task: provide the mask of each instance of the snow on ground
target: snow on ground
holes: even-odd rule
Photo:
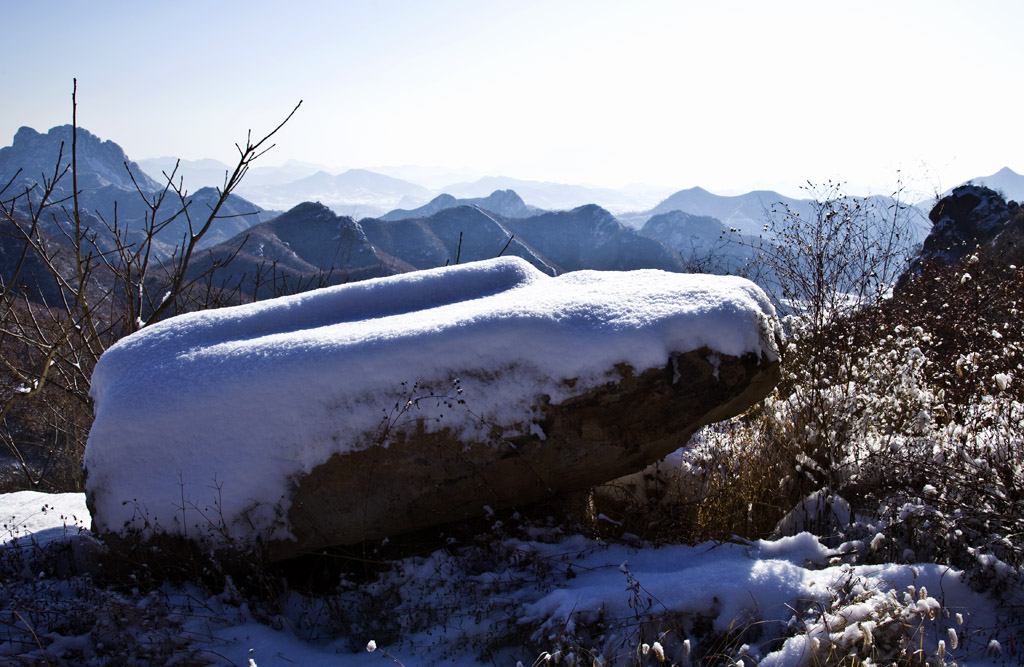
[[[41,546],[77,533],[89,527],[90,517],[83,494],[73,493],[49,494],[32,491],[21,491],[4,495],[0,510],[0,549],[18,546],[19,542],[27,540]]]
[[[124,593],[86,591],[94,585],[88,575],[57,577],[33,568],[28,552],[36,540],[52,550],[68,532],[68,516],[84,521],[82,495],[16,493],[0,496],[0,511],[5,527],[0,563],[18,545],[25,572],[0,580],[0,659],[85,664],[128,664],[125,655],[107,656],[100,638],[112,615],[121,637],[129,636],[149,647],[159,641],[174,642],[180,664],[257,665],[394,665],[389,656],[405,665],[569,664],[569,653],[590,663],[598,655],[606,665],[629,664],[645,650],[664,652],[668,661],[682,664],[708,650],[698,619],[704,618],[713,630],[746,629],[746,634],[727,650],[732,660],[784,666],[811,664],[812,648],[861,646],[870,640],[884,645],[887,619],[907,627],[927,657],[941,650],[967,664],[992,664],[990,634],[995,622],[991,601],[963,585],[956,571],[930,564],[849,565],[808,532],[773,541],[657,547],[604,542],[550,527],[533,527],[513,536],[496,523],[487,546],[443,550],[402,560],[377,580],[341,588],[332,601],[287,594],[271,617],[250,609],[227,580],[223,591],[204,592],[192,583]],[[91,603],[108,608],[91,610],[100,621],[72,632],[63,616],[83,613],[81,605]],[[365,649],[372,640],[378,648],[372,653]]]
[[[202,522],[222,523],[234,533],[287,537],[288,480],[325,462],[332,454],[385,441],[381,414],[408,401],[410,385],[422,394],[459,397],[467,403],[424,425],[487,441],[493,424],[507,427],[506,437],[535,431],[536,408],[542,395],[554,403],[607,382],[616,364],[630,364],[637,372],[665,365],[671,354],[703,348],[735,357],[750,352],[774,358],[774,311],[763,291],[739,277],[683,275],[657,271],[607,272],[579,271],[551,279],[520,259],[510,257],[350,284],[254,304],[187,314],[149,327],[116,343],[101,357],[91,380],[96,413],[84,459],[99,529],[114,530],[150,522],[173,534]]]

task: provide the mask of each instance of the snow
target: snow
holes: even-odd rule
[[[369,589],[400,592],[389,598],[384,618],[365,621],[385,627],[393,619],[400,633],[390,637],[340,630],[324,613],[321,600],[289,593],[273,619],[262,621],[232,593],[229,579],[224,594],[205,593],[191,584],[165,585],[157,592],[133,592],[134,598],[116,598],[111,613],[128,625],[131,608],[141,612],[157,604],[184,654],[216,664],[273,666],[278,665],[371,665],[389,657],[408,665],[538,664],[522,645],[500,646],[492,656],[485,651],[502,631],[529,637],[552,655],[572,650],[572,640],[590,637],[595,644],[585,647],[614,664],[632,664],[626,659],[656,642],[672,661],[684,651],[701,649],[700,640],[679,633],[701,616],[722,631],[746,627],[753,633],[747,663],[787,667],[814,663],[813,649],[834,642],[838,651],[870,639],[884,621],[883,610],[917,631],[927,655],[942,649],[965,665],[964,657],[998,652],[993,635],[994,606],[990,599],[969,589],[956,570],[933,564],[832,565],[835,554],[808,532],[774,541],[635,547],[538,527],[525,536],[496,538],[490,548],[517,556],[487,561],[492,569],[469,573],[470,550],[444,549],[425,556],[406,558]],[[3,590],[15,592],[0,607],[0,635],[0,660],[22,654],[51,659],[99,649],[90,633],[71,635],[55,613],[52,627],[45,626],[48,607],[33,608],[37,631],[47,645],[42,653],[17,621],[30,611],[18,605],[53,605],[54,609],[70,608],[83,597],[82,588],[96,585],[85,575],[71,578],[72,585],[58,586],[55,578],[31,574],[22,581],[6,581]],[[20,540],[61,533],[69,515],[84,519],[82,494],[0,494],[0,514],[25,528]],[[644,629],[666,615],[676,630],[645,636]],[[128,626],[121,629],[124,637],[134,633],[153,640],[152,630]],[[599,638],[585,633],[593,625],[606,629]]]
[[[773,336],[774,312],[765,294],[751,282],[735,277],[683,275],[651,270],[628,272],[581,271],[550,278],[518,258],[510,257],[350,284],[254,304],[188,314],[153,325],[116,343],[101,357],[91,380],[96,413],[84,459],[97,530],[157,527],[171,533],[187,533],[199,524],[238,534],[287,537],[286,515],[290,480],[326,461],[333,454],[388,443],[388,437],[415,417],[427,429],[448,428],[464,439],[484,438],[492,423],[507,427],[506,436],[538,432],[536,407],[543,396],[556,403],[608,381],[615,364],[628,364],[638,371],[665,366],[671,355],[706,347],[719,354],[738,356],[750,352],[776,359]],[[425,396],[437,397],[435,404],[466,402],[448,409],[413,414]]]
[[[32,491],[19,491],[2,496],[3,501],[0,505],[0,552],[7,548],[20,546],[27,542],[40,546],[62,539],[88,528],[90,517],[83,494],[74,493],[50,494]]]

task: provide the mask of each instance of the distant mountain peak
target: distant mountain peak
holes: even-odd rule
[[[442,193],[431,200],[426,206],[443,206],[448,207],[457,205],[457,199],[453,196],[446,193]]]
[[[1007,200],[1024,201],[1024,176],[1005,166],[992,175],[973,179],[967,182],[976,185],[984,185],[1001,193]],[[952,190],[945,194],[952,194]]]
[[[596,204],[586,204],[572,209],[572,212],[590,215],[599,218],[609,218],[614,219],[614,216],[602,207]]]
[[[35,181],[43,174],[52,174],[59,154],[62,166],[71,163],[72,137],[76,138],[76,149],[79,174],[79,187],[86,189],[99,188],[110,185],[134,191],[135,185],[125,168],[127,163],[142,191],[154,191],[159,189],[158,183],[145,174],[137,164],[130,161],[123,149],[113,141],[101,139],[84,128],[67,124],[53,127],[44,134],[26,126],[20,127],[15,135],[11,146],[0,148],[0,175],[10,178],[20,167],[23,179]],[[64,188],[70,190],[70,178]]]
[[[41,141],[64,141],[66,149],[65,154],[69,156],[72,138],[76,137],[78,150],[90,150],[100,147],[112,155],[122,158],[121,162],[128,161],[127,156],[121,147],[113,141],[103,140],[83,127],[77,127],[77,133],[71,123],[51,128],[45,134],[27,126],[21,126],[16,133],[13,141],[12,148],[20,148],[19,144],[34,147]]]
[[[21,142],[30,141],[41,135],[34,128],[27,126],[21,126],[16,132],[13,139],[13,143],[17,144]]]
[[[424,205],[413,209],[395,209],[379,217],[379,219],[391,221],[429,217],[441,211],[458,207],[474,207],[486,212],[509,218],[527,217],[540,211],[526,204],[523,200],[514,190],[508,189],[492,191],[487,197],[469,198],[460,199],[446,193],[437,196]]]
[[[290,209],[281,216],[300,217],[306,220],[314,220],[318,221],[329,220],[333,220],[338,217],[329,207],[319,202],[303,202]]]
[[[504,205],[514,204],[521,206],[525,206],[524,200],[512,189],[505,189],[501,190],[496,190],[489,195],[486,199],[495,202],[499,202]]]

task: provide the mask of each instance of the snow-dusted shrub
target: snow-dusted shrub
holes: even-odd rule
[[[846,196],[838,183],[807,187],[812,200],[806,211],[780,206],[768,211],[762,242],[736,241],[753,251],[748,275],[767,289],[780,312],[789,314],[784,323],[790,338],[783,365],[784,378],[775,394],[741,418],[705,428],[679,458],[626,483],[626,498],[659,497],[656,515],[646,521],[665,528],[668,539],[680,533],[688,540],[768,535],[797,504],[802,504],[801,527],[841,533],[836,517],[809,517],[813,497],[830,501],[814,505],[822,510],[846,503],[836,492],[862,473],[865,456],[876,456],[898,434],[926,429],[933,397],[919,376],[925,361],[917,344],[896,334],[876,345],[864,346],[864,331],[873,332],[874,322],[851,317],[861,309],[877,308],[905,266],[910,244],[913,211],[901,203],[902,184],[894,194],[892,208],[884,209],[873,200]],[[795,513],[788,520],[788,530],[797,530]]]
[[[976,587],[993,592],[1016,604],[1021,596],[1024,561],[1024,357],[1024,333],[1018,323],[1024,297],[1024,274],[1015,268],[980,259],[968,265],[972,278],[964,281],[965,268],[928,267],[902,292],[883,304],[831,322],[819,334],[795,316],[787,322],[792,335],[784,362],[784,378],[774,394],[743,417],[702,430],[687,448],[641,477],[646,495],[659,499],[659,503],[637,503],[623,521],[641,536],[646,524],[667,528],[659,537],[694,541],[738,535],[749,538],[813,531],[833,546],[843,545],[853,562],[938,562],[962,568]]]
[[[831,597],[824,603],[811,604],[792,617],[790,625],[798,630],[759,663],[763,667],[802,667],[806,665],[872,664],[929,665],[955,664],[954,655],[962,632],[963,616],[950,613],[925,587],[909,586],[903,590],[879,586],[877,581],[858,576],[851,569],[846,577],[833,588]]]
[[[823,340],[797,338],[787,361],[787,376],[777,393],[767,400],[752,430],[757,436],[793,453],[792,471],[778,482],[795,488],[805,507],[814,494],[843,499],[852,509],[846,522],[816,523],[811,516],[798,525],[791,516],[779,527],[788,533],[802,528],[832,531],[837,542],[852,540],[864,560],[928,561],[952,564],[966,571],[976,586],[1013,598],[1021,594],[1021,568],[1024,563],[1024,391],[1017,380],[1024,371],[1024,335],[1018,323],[1024,295],[1024,276],[1016,268],[974,258],[967,267],[927,267],[903,292],[881,306],[827,326]]]
[[[61,515],[62,529],[34,530],[34,525],[17,525],[5,517],[0,537],[0,664],[39,664],[138,665],[169,664],[175,661],[203,664],[181,631],[184,615],[180,609],[172,609],[166,595],[155,589],[143,591],[131,578],[119,586],[99,586],[96,580],[101,577],[96,567],[101,551],[99,544],[81,525],[77,517]],[[58,513],[56,509],[43,505],[41,514]]]
[[[785,203],[769,204],[765,211],[766,221],[758,242],[754,244],[741,236],[733,241],[751,251],[752,256],[743,272],[769,292],[780,315],[798,315],[802,331],[792,331],[802,337],[817,337],[837,318],[845,316],[863,307],[877,304],[891,288],[910,260],[918,210],[904,204],[905,187],[901,180],[886,205],[874,198],[847,195],[841,183],[829,181],[823,184],[808,183],[804,189],[808,198],[805,206],[794,209]]]
[[[597,533],[618,536],[623,534],[657,542],[696,544],[708,540],[729,540],[735,536],[760,537],[769,535],[780,518],[792,505],[779,482],[791,473],[792,463],[787,452],[777,447],[758,430],[760,410],[756,407],[746,416],[700,429],[687,446],[641,472],[598,487],[594,492],[588,514]]]
[[[640,535],[698,542],[706,539],[753,538],[811,530],[820,535],[838,540],[852,521],[850,500],[843,497],[853,486],[864,487],[890,479],[906,448],[931,441],[928,436],[935,430],[936,395],[925,380],[926,360],[919,346],[927,336],[922,330],[901,328],[846,356],[819,349],[812,357],[798,337],[792,344],[784,368],[784,380],[776,392],[744,416],[702,429],[685,449],[633,479],[616,481],[615,488],[631,485],[629,498],[634,500],[631,511],[615,517]],[[855,338],[847,333],[845,346],[856,348]],[[654,524],[658,531],[644,530],[644,524]]]
[[[881,324],[901,340],[914,339],[923,363],[916,372],[920,401],[895,392],[890,407],[875,419],[889,426],[888,441],[865,442],[878,453],[874,461],[846,484],[850,494],[860,498],[860,510],[882,522],[888,542],[879,557],[893,556],[952,563],[968,572],[978,587],[1015,596],[1020,593],[1020,570],[1024,562],[1024,393],[1016,381],[1024,369],[1024,336],[1019,325],[1019,309],[1024,303],[1024,275],[1012,267],[972,257],[966,267],[929,267],[883,310]],[[913,423],[893,422],[892,415],[901,411],[904,417],[917,416]]]

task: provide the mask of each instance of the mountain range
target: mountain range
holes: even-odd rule
[[[302,194],[304,201],[282,213],[266,210],[237,195],[228,200],[229,217],[219,220],[203,247],[207,250],[193,258],[193,271],[211,273],[227,289],[258,296],[510,254],[520,256],[549,274],[585,269],[618,270],[657,268],[673,271],[736,271],[744,266],[763,229],[767,211],[787,209],[807,215],[812,203],[763,190],[735,196],[719,196],[698,187],[678,191],[637,212],[615,214],[593,202],[565,208],[564,203],[596,193],[608,198],[610,193],[577,186],[495,178],[457,184],[434,196],[428,188],[390,176],[356,168],[335,175],[322,171],[308,173],[312,166],[294,163],[260,172],[260,184],[251,189],[265,199],[283,203]],[[129,242],[138,237],[148,209],[138,191],[150,198],[161,189],[161,181],[148,175],[115,144],[78,129],[79,187],[90,225],[99,232],[105,229],[98,216],[112,221],[114,200],[119,221],[129,226]],[[0,180],[12,183],[4,195],[5,200],[53,173],[62,141],[65,147],[61,165],[67,164],[71,127],[63,125],[43,134],[26,127],[19,130],[11,147],[0,149]],[[179,163],[178,177],[223,180],[227,166],[212,160]],[[1007,168],[975,182],[988,183],[1011,196],[1024,192],[1024,178]],[[168,254],[187,231],[187,223],[181,215],[161,233],[157,251]],[[206,186],[188,196],[190,211],[201,212],[217,198],[217,191]],[[171,173],[175,160],[165,158],[142,162],[149,168]],[[922,218],[912,230],[915,240],[922,240],[931,226]],[[98,233],[95,243],[103,251],[115,244]],[[70,179],[64,179],[54,195],[70,195]],[[51,226],[41,230],[60,241],[61,229]],[[640,201],[637,191],[619,198],[619,203]],[[499,187],[484,193],[480,188],[512,184],[523,190]],[[352,215],[337,214],[342,201]],[[726,243],[726,237],[746,243]]]
[[[355,218],[374,217],[385,219],[428,214],[453,205],[452,200],[470,202],[486,198],[497,190],[513,190],[527,206],[547,210],[569,210],[585,204],[597,204],[616,215],[626,225],[640,229],[651,216],[676,210],[717,218],[728,228],[734,228],[745,234],[755,234],[761,231],[768,211],[786,207],[803,215],[809,213],[808,200],[792,198],[767,189],[729,196],[717,195],[699,187],[676,191],[663,187],[636,185],[614,189],[490,176],[438,186],[444,176],[459,173],[451,170],[408,166],[378,168],[388,174],[365,170],[352,170],[336,176],[333,183],[326,172],[313,177],[315,166],[291,161],[280,167],[254,168],[238,192],[269,209],[286,209],[302,201],[320,201],[341,214]],[[1001,193],[1008,200],[1024,201],[1024,177],[1006,166],[992,175],[975,178],[967,182],[989,187]],[[215,175],[221,183],[227,165],[211,160],[182,162],[181,171],[201,179],[203,184],[215,184],[210,179]],[[927,214],[935,200],[916,202],[915,240],[920,241],[928,232]],[[173,166],[173,157],[138,161],[142,169]],[[875,203],[888,205],[888,198],[874,196]],[[358,186],[348,184],[355,179],[351,172],[358,172]],[[429,187],[415,183],[416,177],[429,182]],[[381,178],[377,183],[371,173]]]
[[[351,169],[339,174],[331,174],[325,171],[319,171],[293,182],[285,184],[269,184],[262,186],[250,186],[244,183],[239,189],[239,193],[267,208],[284,209],[305,201],[317,201],[343,212],[359,217],[379,215],[399,206],[417,206],[430,200],[432,193],[426,188],[406,181],[363,169]]]
[[[521,257],[549,275],[584,269],[623,270],[646,268],[683,271],[685,266],[679,255],[666,245],[623,225],[612,214],[593,204],[566,211],[543,212],[526,218],[508,218],[475,205],[459,205],[439,210],[430,216],[389,220],[367,218],[359,221],[338,215],[321,203],[303,203],[284,213],[200,254],[193,266],[194,275],[211,274],[213,282],[248,298],[399,273],[509,255]]]
[[[728,226],[753,231],[763,223],[765,209],[777,203],[793,206],[801,200],[763,189],[733,196],[716,195],[698,187],[677,191],[670,188],[642,185],[611,189],[492,176],[460,181],[445,181],[444,177],[466,172],[413,166],[377,168],[369,172],[402,181],[407,201],[387,195],[387,188],[372,196],[365,192],[375,186],[364,178],[364,191],[357,200],[347,201],[344,194],[325,188],[320,197],[306,185],[291,186],[323,170],[316,165],[291,160],[280,166],[252,168],[237,193],[267,208],[285,210],[305,200],[321,201],[339,213],[357,218],[385,216],[396,207],[416,208],[443,194],[459,199],[482,198],[497,190],[514,190],[528,205],[547,210],[568,210],[584,204],[595,203],[612,212],[627,225],[640,228],[651,215],[676,210],[716,217]],[[192,161],[181,160],[177,173],[194,187],[222,185],[229,166],[212,158]],[[966,182],[993,188],[1008,200],[1024,201],[1024,176],[1006,166],[993,174],[972,179]],[[136,165],[157,181],[163,182],[162,171],[170,172],[177,162],[174,157],[139,159]],[[916,203],[926,213],[936,201],[930,200]],[[951,187],[942,196],[952,193]]]
[[[531,206],[548,210],[566,210],[593,203],[615,213],[650,209],[672,192],[672,188],[644,185],[631,185],[620,189],[600,188],[569,184],[519,179],[501,176],[487,176],[471,181],[441,182],[443,176],[464,173],[457,171],[410,167],[384,167],[377,170],[352,169],[336,175],[312,165],[291,161],[280,167],[259,167],[251,170],[236,193],[265,208],[284,210],[304,201],[320,201],[341,214],[356,217],[378,217],[396,208],[417,208],[443,193],[459,199],[483,198],[498,190],[514,190]],[[158,181],[178,164],[178,174],[194,185],[217,186],[223,184],[228,165],[212,159],[189,161],[164,157],[139,160],[139,166]]]

